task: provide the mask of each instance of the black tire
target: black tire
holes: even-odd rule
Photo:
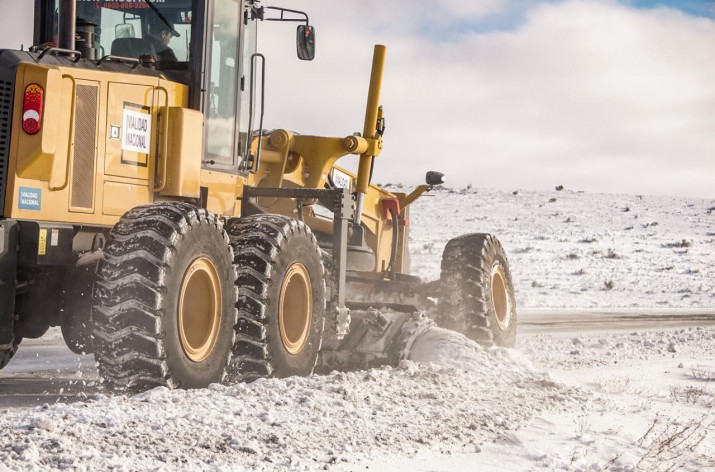
[[[18,348],[18,346],[21,340],[16,339],[11,348],[7,349],[0,350],[0,371],[8,364],[15,354]]]
[[[179,202],[167,202],[138,207],[125,214],[112,230],[97,269],[97,277],[94,287],[94,303],[93,314],[95,355],[103,382],[111,389],[143,390],[159,386],[174,388],[200,388],[225,379],[235,335],[237,293],[234,286],[236,273],[232,263],[233,255],[226,232],[215,216],[203,209]]]
[[[441,283],[443,292],[439,298],[437,321],[440,326],[455,330],[484,345],[513,346],[516,339],[517,314],[512,280],[506,255],[498,239],[490,234],[476,234],[464,235],[450,240],[444,249],[441,265]]]
[[[295,375],[305,376],[312,373],[316,365],[324,331],[326,298],[325,271],[315,236],[304,223],[284,216],[267,214],[246,217],[231,221],[227,226],[235,256],[234,263],[237,270],[238,306],[238,319],[232,372],[235,380],[249,381],[261,377],[285,377]],[[288,292],[299,283],[304,283],[304,295],[310,298],[312,311],[301,302],[295,316],[286,314],[282,319],[279,310],[285,289],[285,299],[289,301]],[[292,320],[298,320],[295,330],[284,329],[288,334],[281,334],[281,319],[287,320],[283,326],[290,326]],[[297,276],[294,271],[301,267],[306,270]],[[292,277],[298,277],[298,282],[294,282]]]

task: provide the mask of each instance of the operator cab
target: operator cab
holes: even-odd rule
[[[140,74],[159,73],[167,79],[187,85],[189,89],[188,106],[204,113],[205,135],[204,167],[226,172],[241,171],[250,161],[249,137],[257,130],[255,124],[263,103],[254,103],[262,90],[264,57],[257,52],[257,21],[283,21],[300,23],[297,29],[297,54],[300,59],[312,60],[314,56],[314,30],[308,23],[308,16],[303,12],[275,7],[262,7],[259,0],[76,0],[75,39],[73,47],[61,44],[65,0],[36,0],[35,45],[76,50],[83,56],[78,65],[108,67],[129,58],[125,72]]]

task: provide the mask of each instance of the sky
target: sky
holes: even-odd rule
[[[715,198],[715,1],[677,0],[495,0],[468,1],[440,0],[273,0],[269,4],[305,10],[316,29],[317,57],[310,63],[295,59],[295,24],[266,23],[261,26],[259,45],[267,59],[265,127],[290,129],[305,134],[343,136],[362,131],[373,44],[385,44],[388,48],[382,97],[387,123],[383,153],[376,160],[374,182],[420,184],[427,170],[444,171],[448,185],[498,188],[506,190],[552,188],[559,184],[573,190],[637,194],[655,194]],[[31,16],[20,22],[20,2],[0,0],[1,17],[19,19],[0,31],[0,48],[30,41]],[[349,155],[339,163],[353,169],[358,158]]]

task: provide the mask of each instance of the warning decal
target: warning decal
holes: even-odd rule
[[[125,108],[123,109],[123,121],[121,143],[121,149],[148,155],[150,153],[152,120],[150,114]]]
[[[47,229],[40,229],[39,231],[38,250],[38,255],[46,255],[47,241]]]

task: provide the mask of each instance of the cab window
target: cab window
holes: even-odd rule
[[[153,56],[156,60],[156,67],[161,70],[186,70],[191,59],[189,46],[191,42],[193,14],[191,0],[163,0],[123,2],[98,0],[77,0],[76,48],[88,59],[96,60],[108,55],[136,58],[144,56]],[[57,7],[55,11],[55,19],[58,13]]]
[[[236,158],[237,154],[236,127],[238,96],[239,34],[241,10],[239,0],[215,0],[214,5],[214,13],[211,23],[210,44],[210,67],[207,80],[208,90],[206,108],[206,134],[205,138],[207,162],[209,166],[232,169],[237,165]]]

